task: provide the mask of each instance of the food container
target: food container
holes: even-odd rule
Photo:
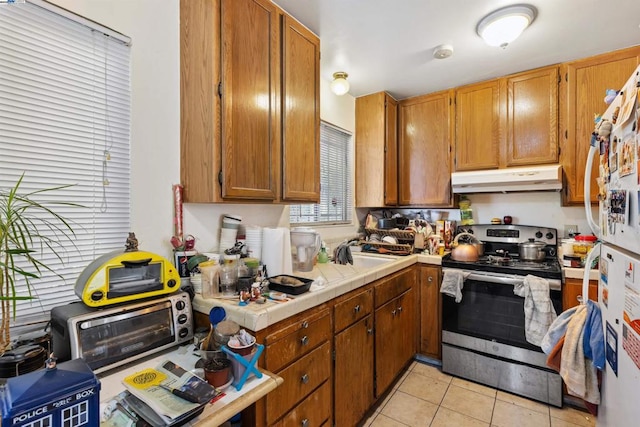
[[[576,235],[575,238],[575,242],[573,245],[573,255],[586,255],[594,246],[597,239],[595,235]]]
[[[582,268],[583,266],[584,258],[578,255],[563,255],[563,266],[565,267],[578,268]]]
[[[566,239],[562,239],[561,244],[562,254],[565,255],[573,255],[574,251],[573,247],[576,242],[574,238],[570,238]]]
[[[268,278],[269,284],[269,289],[271,290],[293,295],[298,295],[308,291],[313,281],[312,279],[287,275],[281,275]]]

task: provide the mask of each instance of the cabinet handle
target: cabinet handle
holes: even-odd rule
[[[396,315],[397,311],[396,309],[395,309],[391,311],[391,313],[394,317]]]
[[[354,312],[357,313],[359,313],[361,309],[361,306],[360,305],[356,305],[354,308]]]
[[[370,335],[374,334],[373,333],[373,328],[368,328],[367,330],[367,334]]]
[[[309,425],[309,420],[305,418],[301,422],[301,427],[308,427]]]
[[[303,329],[307,329],[309,325],[308,321],[303,321],[301,326],[302,326]]]
[[[309,376],[308,374],[304,374],[301,378],[301,382],[304,384],[307,384],[309,381]]]
[[[303,346],[308,345],[309,341],[308,336],[305,335],[305,336],[300,339],[300,341]]]
[[[399,315],[401,313],[403,308],[401,307],[403,306],[399,306],[397,309]]]

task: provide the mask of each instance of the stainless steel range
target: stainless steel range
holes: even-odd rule
[[[525,276],[532,275],[546,279],[549,283],[551,300],[558,315],[562,310],[562,270],[556,255],[558,241],[556,229],[532,226],[514,225],[474,225],[461,227],[459,231],[469,232],[484,243],[484,254],[477,262],[462,262],[446,257],[442,260],[443,271],[452,270],[464,271],[463,299],[459,304],[451,297],[443,295],[442,326],[442,368],[444,372],[557,406],[562,406],[562,379],[556,372],[546,367],[546,356],[539,347],[531,344],[525,338],[524,298],[514,295],[514,285],[524,281]],[[519,244],[530,239],[544,242],[545,259],[538,262],[519,260]]]

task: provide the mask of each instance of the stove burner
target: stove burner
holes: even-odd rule
[[[497,256],[489,255],[486,260],[487,264],[499,265],[504,266],[512,265],[512,261],[513,262],[511,258],[506,256]]]

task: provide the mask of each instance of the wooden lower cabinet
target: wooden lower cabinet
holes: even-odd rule
[[[420,295],[417,280],[419,268],[413,266],[389,275],[256,333],[257,341],[266,345],[260,366],[282,377],[285,382],[243,414],[243,426],[357,426],[378,398],[382,396],[413,358],[418,348]]]
[[[562,289],[563,311],[575,306],[579,304],[578,296],[582,295],[582,288],[583,280],[574,278],[566,278]],[[598,302],[598,280],[589,280],[589,288],[588,295],[589,299]]]
[[[334,311],[334,421],[336,426],[354,426],[361,420],[374,401],[374,359],[373,288],[369,286],[365,289],[359,289],[335,300]]]
[[[419,317],[420,325],[419,331],[420,335],[419,350],[420,354],[436,359],[441,359],[441,295],[440,291],[441,277],[441,267],[429,266],[421,266],[419,272],[420,313]]]

